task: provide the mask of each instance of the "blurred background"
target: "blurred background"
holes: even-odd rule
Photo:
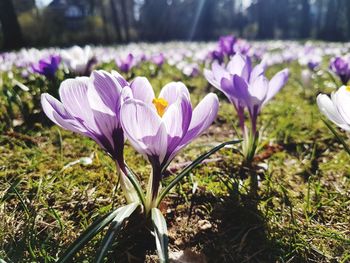
[[[151,42],[172,40],[205,41],[217,39],[219,35],[232,34],[249,39],[319,39],[331,41],[347,41],[350,37],[350,0],[345,0],[0,0],[0,50],[17,49],[26,46],[44,47],[51,46],[70,46],[76,44],[106,44],[125,43],[133,41],[147,41]]]

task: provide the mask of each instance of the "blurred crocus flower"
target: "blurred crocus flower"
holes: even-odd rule
[[[308,45],[300,52],[298,62],[299,60],[299,64],[303,66],[307,66],[310,70],[314,71],[320,65],[322,61],[322,56],[319,49],[314,48],[313,46],[308,46]],[[294,54],[292,51],[291,54]]]
[[[235,54],[234,45],[236,44],[237,40],[237,38],[231,35],[227,35],[229,36],[223,36],[219,38],[219,44],[218,42],[219,48],[219,50],[224,54],[228,56],[231,56]]]
[[[310,70],[314,71],[320,65],[322,61],[322,57],[315,55],[305,55],[300,58],[299,59],[299,64],[307,66]]]
[[[251,46],[247,41],[239,39],[233,47],[234,47],[233,49],[234,53],[232,54],[238,53],[243,55],[247,55],[251,48]]]
[[[211,59],[220,63],[220,64],[224,62],[225,58],[229,58],[238,53],[239,54],[246,55],[249,51],[251,47],[249,43],[243,40],[239,39],[238,40],[235,36],[229,35],[228,36],[224,36],[220,37],[217,46],[216,50],[212,51],[210,54]]]
[[[310,87],[312,78],[312,72],[308,69],[303,69],[301,72],[301,81],[304,87]]]
[[[322,114],[323,114],[330,120],[338,126],[346,131],[350,131],[350,86],[341,86],[337,91],[332,93],[331,98],[327,95],[323,94],[319,94],[317,97],[317,103],[320,110]]]
[[[118,167],[124,174],[126,173],[123,154],[124,146],[124,134],[120,122],[120,109],[124,100],[122,94],[123,89],[128,83],[116,72],[109,73],[102,71],[93,71],[90,77],[79,77],[72,79],[68,79],[62,82],[59,89],[59,93],[61,101],[59,101],[52,96],[46,93],[41,95],[41,103],[45,113],[51,121],[63,128],[86,136],[94,140],[115,160]],[[128,200],[133,200],[137,198],[132,192],[124,191]],[[126,188],[128,183],[127,179],[121,175],[121,181],[122,187]]]
[[[51,55],[50,57],[39,60],[40,61],[36,64],[32,64],[32,68],[34,72],[41,74],[50,79],[53,79],[61,61],[61,60],[60,56],[55,55]]]
[[[215,61],[216,61],[221,64],[222,62],[223,64],[225,56],[224,53],[220,50],[213,50],[215,51],[211,51],[208,56],[210,60]]]
[[[89,75],[92,69],[93,65],[97,62],[95,57],[94,56],[90,46],[85,46],[87,47],[82,48],[78,46],[75,46],[69,49],[65,50],[64,49],[61,53],[62,60],[69,70],[70,71],[76,74],[85,76]]]
[[[189,77],[195,77],[199,75],[200,71],[199,66],[197,64],[193,63],[192,64],[188,64],[184,66],[182,70],[183,74],[184,74]]]
[[[285,85],[289,76],[288,68],[278,72],[270,81],[264,76],[265,66],[263,63],[259,64],[253,68],[249,57],[248,57],[237,54],[230,60],[226,68],[214,62],[212,65],[212,71],[205,69],[204,74],[207,80],[214,86],[225,94],[226,96],[234,106],[238,114],[240,125],[245,141],[248,146],[243,150],[247,158],[248,154],[250,160],[253,156],[255,151],[250,149],[257,139],[257,119],[263,106],[274,97],[279,90]],[[248,132],[245,125],[244,109],[247,109],[250,117],[251,125],[251,130]]]
[[[193,110],[192,107],[188,90],[184,84],[180,82],[173,82],[164,86],[160,93],[158,98],[156,98],[153,90],[147,79],[142,77],[137,77],[130,85],[132,95],[124,103],[121,109],[121,122],[125,135],[136,150],[147,158],[151,164],[153,169],[153,173],[149,181],[149,185],[146,197],[147,207],[153,207],[155,201],[160,189],[160,183],[163,176],[163,172],[174,157],[180,150],[197,137],[211,125],[217,115],[219,104],[217,96],[212,93],[208,94]]]
[[[134,57],[131,53],[127,55],[125,59],[118,57],[117,57],[115,61],[117,66],[120,70],[121,71],[125,73],[129,72],[130,70],[134,65]]]
[[[345,57],[337,57],[332,59],[330,65],[330,69],[340,78],[341,82],[345,85],[347,84],[350,78],[350,59]]]
[[[159,54],[154,55],[151,57],[151,61],[156,65],[159,67],[160,67],[164,64],[165,60],[165,57],[163,53],[159,53]]]

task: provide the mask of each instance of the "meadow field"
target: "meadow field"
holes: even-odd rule
[[[182,178],[156,206],[166,220],[169,262],[350,262],[350,189],[349,134],[330,121],[320,111],[315,99],[320,93],[330,95],[348,81],[343,73],[345,66],[337,71],[333,60],[343,58],[350,66],[349,53],[350,45],[342,43],[281,41],[248,42],[239,39],[233,45],[233,50],[225,51],[221,38],[218,43],[192,42],[173,42],[158,44],[135,43],[123,46],[91,46],[66,48],[28,49],[0,54],[0,262],[56,262],[73,242],[95,221],[119,207],[128,203],[120,183],[121,178],[114,160],[106,152],[110,152],[90,138],[61,127],[50,120],[43,111],[43,92],[59,99],[59,85],[66,79],[103,73],[95,70],[116,71],[128,82],[124,86],[131,86],[135,78],[143,76],[148,79],[156,94],[169,82],[183,82],[189,91],[193,109],[209,92],[218,95],[219,106],[217,115],[206,129],[176,155],[170,164],[162,170],[160,190],[164,188],[198,157],[221,143],[236,140],[210,155]],[[284,68],[288,71],[285,84],[275,96],[259,111],[256,126],[259,141],[249,159],[244,151],[246,138],[240,131],[240,119],[233,104],[237,98],[230,100],[209,82],[207,77],[213,63],[224,65],[238,55],[245,59],[250,58],[253,65],[263,65],[265,77],[269,80]],[[102,228],[68,260],[58,262],[158,262],[162,243],[150,226],[146,205],[142,206],[126,220],[122,220],[123,226],[109,244],[100,261],[95,258],[101,249],[108,227]],[[138,149],[128,135],[125,142],[124,159],[137,178],[142,189],[148,189],[147,181],[152,173],[152,163]],[[135,119],[129,114],[122,124],[124,128]],[[164,101],[153,102],[161,118],[163,114],[158,107]],[[242,116],[248,124],[250,114],[246,111]],[[86,106],[73,103],[73,108]],[[161,147],[155,140],[152,147]],[[134,127],[141,132],[144,127]]]

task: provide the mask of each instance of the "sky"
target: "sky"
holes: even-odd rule
[[[52,0],[36,0],[36,2],[35,0],[36,4],[39,8],[47,6]]]

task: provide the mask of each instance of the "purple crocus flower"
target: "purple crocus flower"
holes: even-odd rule
[[[226,36],[223,36],[219,38],[218,44],[216,50],[212,51],[210,54],[211,59],[220,63],[220,64],[224,62],[225,58],[229,58],[236,54],[236,53],[243,54],[247,54],[251,47],[249,43],[243,40],[238,39],[234,36],[230,35]]]
[[[255,140],[257,135],[257,131],[256,126],[257,122],[257,118],[263,106],[274,97],[277,92],[284,86],[288,79],[289,73],[288,68],[278,72],[270,81],[264,76],[265,66],[262,62],[253,68],[249,57],[245,57],[237,53],[229,62],[226,68],[214,62],[212,65],[212,71],[205,69],[204,74],[206,78],[211,84],[224,93],[237,110],[241,129],[244,137],[248,140],[249,137]],[[251,123],[251,130],[249,136],[246,129],[244,111],[247,107]]]
[[[46,93],[41,95],[41,103],[44,111],[51,121],[63,128],[86,136],[96,141],[116,162],[118,171],[121,171],[120,178],[120,183],[125,196],[129,203],[139,200],[137,194],[133,189],[133,186],[126,176],[127,172],[123,156],[125,136],[120,121],[120,109],[124,99],[124,90],[128,83],[120,74],[114,71],[110,73],[101,70],[99,71],[93,71],[90,77],[79,77],[72,79],[68,79],[62,82],[59,89],[60,101]]]
[[[61,60],[60,56],[55,55],[51,55],[50,57],[42,59],[41,58],[37,64],[32,64],[32,68],[34,72],[41,74],[50,79],[53,79],[61,61]]]
[[[307,65],[308,66],[310,70],[314,70],[318,67],[320,63],[316,61],[309,61]]]
[[[220,50],[214,50],[209,53],[209,57],[212,61],[216,61],[221,64],[222,63],[223,63],[225,56],[225,54]]]
[[[288,79],[289,73],[289,69],[284,69],[276,74],[270,81],[262,74],[260,75],[251,77],[251,74],[246,80],[243,75],[243,77],[235,74],[231,79],[222,78],[221,82],[221,86],[223,90],[229,90],[233,93],[230,94],[237,99],[241,105],[246,106],[248,110],[251,119],[252,127],[252,134],[255,135],[256,133],[256,128],[257,118],[263,106],[274,97],[277,93],[286,83]]]
[[[62,82],[59,89],[59,93],[61,101],[59,101],[52,96],[46,93],[41,95],[41,101],[44,112],[53,122],[63,128],[89,137],[97,142],[110,156],[116,160],[122,168],[124,165],[123,155],[124,141],[124,137],[120,122],[119,111],[123,101],[122,94],[123,84],[127,84],[118,73],[114,72],[111,74],[104,71],[93,71],[90,77],[79,77],[72,79],[68,79]]]
[[[303,66],[307,66],[310,70],[315,71],[316,69],[320,65],[322,61],[322,57],[317,50],[311,46],[307,46],[299,55],[299,64]],[[290,53],[291,56],[296,54],[294,53]]]
[[[134,56],[132,54],[128,54],[126,58],[125,59],[119,58],[116,59],[116,63],[118,67],[120,70],[121,71],[125,73],[129,72],[130,70],[134,65]]]
[[[347,84],[350,78],[350,63],[349,59],[341,57],[337,57],[331,60],[330,69],[337,75],[338,75],[342,83],[345,85]]]
[[[234,53],[233,54],[237,53],[245,55],[247,55],[251,48],[251,46],[247,41],[243,40],[237,40],[237,41],[234,46],[234,50],[233,48]]]
[[[224,54],[228,56],[231,56],[235,54],[234,45],[236,44],[237,40],[237,38],[233,36],[229,35],[227,36],[223,36],[219,38],[219,50]]]
[[[173,82],[164,86],[160,93],[158,98],[156,98],[153,90],[147,79],[142,77],[137,77],[130,85],[131,92],[130,98],[125,101],[121,109],[121,123],[126,136],[135,149],[149,160],[153,169],[153,175],[150,179],[148,197],[148,201],[151,207],[158,193],[164,170],[179,151],[198,136],[209,127],[217,115],[219,104],[217,96],[212,93],[208,94],[193,110],[190,100],[190,96],[188,90],[184,84],[180,82]]]
[[[159,67],[160,67],[164,64],[165,60],[164,54],[163,53],[159,53],[159,54],[154,55],[151,57],[151,61]]]
[[[254,79],[258,76],[263,74],[265,70],[265,65],[261,64],[258,65],[252,70],[251,60],[248,58],[241,55],[237,54],[229,62],[226,67],[221,66],[219,63],[215,62],[212,65],[211,71],[207,69],[204,69],[204,75],[209,83],[224,93],[229,100],[234,106],[238,114],[240,126],[243,132],[244,130],[244,112],[245,104],[235,96],[235,95],[232,89],[225,90],[226,86],[221,86],[221,82],[222,78],[231,79],[235,75],[242,76],[247,82],[250,79]]]

